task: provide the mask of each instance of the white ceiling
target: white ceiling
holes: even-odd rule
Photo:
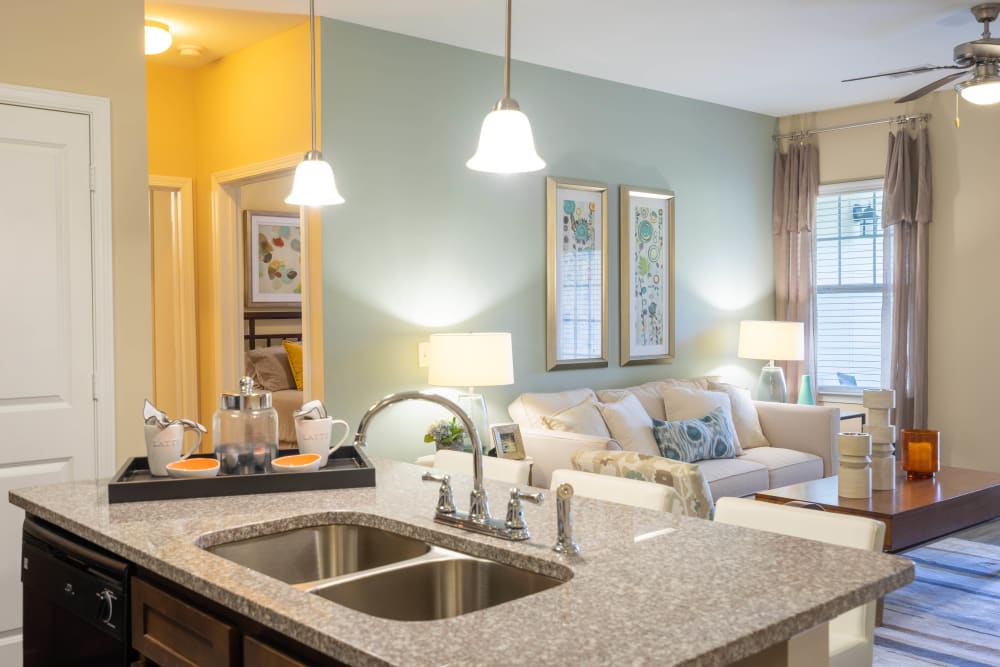
[[[788,115],[900,97],[948,73],[941,72],[840,84],[840,79],[927,64],[951,65],[954,45],[979,38],[982,28],[969,13],[970,2],[939,0],[717,0],[713,3],[675,0],[515,0],[513,8],[512,58],[774,116]],[[503,53],[505,2],[501,0],[316,0],[316,13],[345,21],[498,55]],[[308,0],[171,0],[173,4],[307,15]],[[516,71],[512,81],[512,94],[517,97]]]

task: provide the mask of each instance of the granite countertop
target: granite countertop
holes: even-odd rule
[[[560,556],[550,549],[556,538],[554,497],[523,509],[533,537],[524,543],[512,543],[435,524],[432,519],[438,485],[420,481],[425,468],[375,457],[378,486],[367,488],[116,504],[108,504],[106,482],[76,482],[10,491],[11,502],[178,584],[210,598],[329,656],[356,665],[510,664],[515,662],[593,664],[724,665],[752,654],[912,581],[913,566],[910,560],[574,497],[575,538],[582,550],[580,556]],[[573,578],[560,586],[481,611],[439,621],[405,622],[373,617],[333,603],[204,551],[196,543],[206,545],[302,526],[333,522],[361,523],[415,536],[434,544],[565,578],[570,571]],[[472,476],[452,476],[457,506],[466,510]],[[488,482],[494,516],[505,510],[506,485]]]

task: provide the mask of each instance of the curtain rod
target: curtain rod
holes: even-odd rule
[[[894,123],[901,123],[916,120],[926,120],[930,118],[930,113],[905,115],[865,122],[849,124],[826,128],[807,130],[780,135],[773,135],[772,138],[775,141],[786,139],[800,138],[816,134],[883,124]]]

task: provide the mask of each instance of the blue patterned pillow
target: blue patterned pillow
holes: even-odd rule
[[[706,459],[735,458],[735,431],[731,416],[720,406],[704,417],[672,422],[653,418],[653,434],[663,457],[686,462],[694,462]]]

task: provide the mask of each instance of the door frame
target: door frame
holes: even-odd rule
[[[95,426],[94,431],[95,465],[98,478],[114,475],[116,467],[114,312],[113,275],[111,135],[110,98],[0,83],[0,103],[87,115],[89,119],[91,157],[91,264],[93,299],[93,373]]]
[[[295,154],[211,174],[212,232],[215,260],[212,273],[213,293],[217,299],[215,311],[219,318],[217,335],[212,339],[216,386],[213,395],[223,392],[225,379],[240,377],[244,367],[242,343],[243,339],[243,289],[242,278],[244,261],[240,230],[241,218],[239,195],[240,186],[293,172],[302,159],[302,154]],[[324,401],[323,347],[322,271],[314,266],[321,267],[322,238],[322,216],[318,209],[300,207],[303,252],[302,259],[302,286],[303,380],[304,400],[316,398]]]

